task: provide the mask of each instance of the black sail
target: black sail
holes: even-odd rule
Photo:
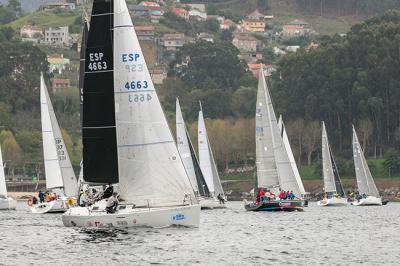
[[[335,185],[337,193],[338,194],[343,197],[345,196],[345,192],[341,181],[340,178],[339,174],[335,161],[334,161],[332,152],[329,148],[329,151],[331,156],[331,160],[333,168],[334,177]]]
[[[88,22],[85,18],[84,25],[84,27],[82,33],[81,47],[80,54],[80,58],[79,79],[79,85],[80,105],[80,112],[81,124],[82,126],[83,108],[83,89],[84,85],[85,67],[86,44],[88,36]]]
[[[190,149],[190,151],[194,167],[197,183],[199,190],[199,194],[204,197],[209,197],[210,193],[199,165],[198,160],[195,154],[194,149],[189,136],[187,132],[186,133]]]
[[[83,123],[82,130],[83,152],[83,174],[86,182],[99,183],[118,183],[118,165],[115,114],[114,94],[113,69],[113,0],[94,0],[86,48],[85,61],[85,71],[83,91]]]

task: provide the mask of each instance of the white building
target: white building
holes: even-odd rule
[[[69,41],[69,32],[68,27],[64,26],[66,27],[52,28],[45,29],[44,42],[44,43],[49,44],[64,46],[64,45],[68,45]]]

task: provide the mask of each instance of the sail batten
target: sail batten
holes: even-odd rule
[[[355,130],[353,125],[353,153],[356,176],[358,188],[359,193],[369,195],[369,196],[380,197],[379,191],[376,186],[364,155]]]
[[[126,4],[124,0],[114,0],[113,29],[113,40],[114,90],[116,127],[117,137],[119,184],[121,198],[136,204],[145,204],[149,206],[160,206],[170,204],[180,205],[185,202],[196,202],[193,190],[179,154],[156,92],[149,72],[134,28]],[[94,27],[91,26],[89,34]]]

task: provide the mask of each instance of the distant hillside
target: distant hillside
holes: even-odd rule
[[[76,19],[80,15],[74,14],[57,14],[51,11],[42,11],[38,12],[31,13],[16,20],[6,25],[11,27],[15,29],[20,28],[24,25],[29,24],[45,27],[53,27],[68,26],[73,25]]]
[[[311,24],[313,28],[322,34],[332,34],[336,33],[347,32],[352,25],[359,23],[372,16],[383,12],[389,9],[400,8],[400,1],[386,0],[377,1],[369,0],[276,0],[232,0],[228,1],[222,0],[210,0],[206,1],[200,1],[208,4],[213,7],[208,9],[215,9],[226,14],[230,14],[239,18],[244,16],[257,9],[269,15],[274,15],[274,24],[278,25],[282,25],[295,18],[302,18]],[[197,1],[187,1],[180,2],[199,2]]]

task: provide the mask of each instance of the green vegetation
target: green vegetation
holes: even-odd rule
[[[15,29],[20,28],[25,25],[30,24],[45,27],[52,27],[69,26],[74,24],[76,19],[81,16],[73,13],[64,14],[60,13],[58,14],[52,11],[40,11],[38,12],[30,13],[6,25],[11,27]]]

